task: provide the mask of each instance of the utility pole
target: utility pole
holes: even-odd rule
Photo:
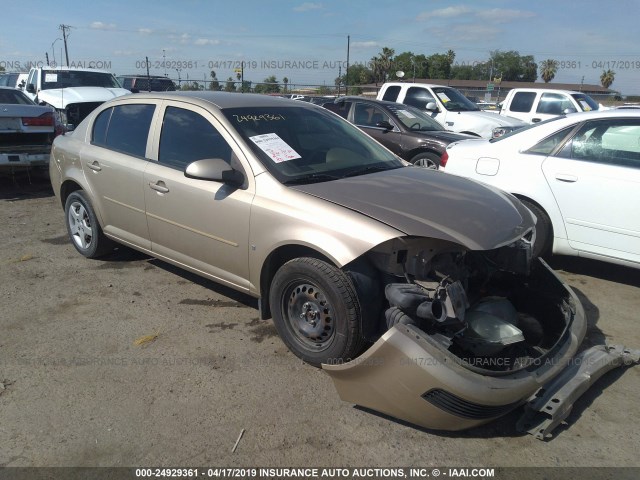
[[[68,48],[67,45],[67,29],[70,29],[71,27],[67,25],[62,24],[58,27],[62,30],[65,52],[66,62],[66,66],[69,66]]]
[[[347,40],[347,60],[345,78],[345,95],[348,95],[348,83],[349,65],[350,45],[350,35],[348,35]]]

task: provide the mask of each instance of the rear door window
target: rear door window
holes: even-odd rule
[[[536,95],[536,92],[517,92],[514,96],[511,103],[510,110],[514,112],[521,112],[525,113],[531,111]]]
[[[151,123],[155,109],[155,105],[147,104],[127,104],[117,106],[106,110],[100,113],[94,122],[92,134],[92,143],[97,145],[134,156],[144,158],[146,153],[147,140]]]

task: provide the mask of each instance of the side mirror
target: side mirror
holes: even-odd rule
[[[575,113],[578,111],[575,108],[571,107],[563,110],[564,115],[565,114]]]
[[[216,181],[235,186],[241,186],[244,182],[244,176],[241,172],[230,167],[228,163],[219,158],[213,158],[211,159],[203,159],[195,161],[189,164],[184,171],[184,175],[189,178],[211,181]]]
[[[26,89],[27,92],[35,94],[36,92],[35,85],[33,84],[27,84]]]
[[[381,121],[376,123],[376,127],[382,128],[388,131],[393,130],[393,125],[387,121]]]
[[[435,112],[439,111],[437,106],[435,102],[428,102],[425,108],[428,111]]]

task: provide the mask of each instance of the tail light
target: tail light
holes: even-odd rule
[[[52,112],[48,112],[36,117],[23,117],[22,122],[23,126],[54,126],[54,117]]]
[[[441,155],[440,164],[440,168],[444,168],[446,165],[448,161],[449,157],[447,152],[446,151]]]

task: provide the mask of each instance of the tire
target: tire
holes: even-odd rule
[[[275,326],[282,340],[295,355],[311,365],[318,366],[323,363],[335,364],[349,361],[359,354],[364,344],[364,340],[361,333],[359,304],[355,290],[347,275],[341,270],[321,260],[303,257],[294,259],[284,264],[275,274],[271,284],[269,298]]]
[[[430,169],[438,169],[440,165],[440,158],[437,154],[429,152],[424,152],[414,156],[409,161],[416,166],[418,166]]]
[[[548,257],[552,251],[553,233],[551,222],[548,216],[541,208],[529,201],[525,200],[520,200],[537,218],[535,230],[536,236],[536,242],[533,248],[533,257]]]
[[[83,191],[79,190],[71,193],[68,197],[65,203],[65,214],[67,230],[71,242],[79,253],[88,258],[97,258],[111,252],[115,246],[113,242],[104,235],[98,221],[91,203]]]

